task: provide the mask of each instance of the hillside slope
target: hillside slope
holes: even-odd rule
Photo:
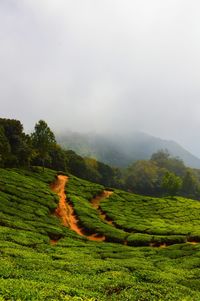
[[[44,173],[39,167],[31,171],[0,169],[0,297],[2,301],[8,300],[35,301],[50,300],[99,301],[116,300],[123,301],[127,300],[134,301],[144,300],[149,301],[180,300],[196,301],[200,299],[199,262],[200,244],[185,243],[188,237],[199,240],[199,202],[190,200],[185,208],[187,200],[180,198],[168,199],[153,199],[130,194],[117,190],[102,196],[103,186],[88,182],[69,175],[69,180],[65,189],[69,205],[73,207],[79,225],[85,231],[82,236],[64,226],[58,214],[59,198],[57,193],[52,192],[52,185],[56,182],[57,172],[45,169]],[[155,236],[164,239],[168,238],[170,243],[181,243],[163,248],[151,247],[150,241],[155,240]],[[92,233],[104,234],[107,242],[89,241],[88,236]],[[169,217],[178,203],[180,205],[171,224],[170,233],[167,233]],[[137,248],[125,245],[123,239],[128,237],[126,244],[138,245]],[[193,209],[196,213],[192,220],[190,217]],[[152,213],[148,215],[150,205]],[[174,227],[179,223],[181,227]],[[113,241],[121,243],[112,243],[108,241]],[[138,220],[135,225],[135,216]],[[133,232],[139,232],[136,236]],[[176,240],[173,242],[171,236]]]
[[[93,157],[100,161],[113,166],[120,167],[126,167],[134,161],[146,159],[150,159],[151,155],[161,149],[167,149],[171,155],[179,157],[184,161],[187,166],[195,168],[200,168],[200,159],[196,157],[186,150],[181,146],[177,143],[173,141],[164,140],[144,133],[138,132],[133,132],[132,134],[116,135],[96,135],[91,133],[89,134],[83,134],[66,132],[66,133],[61,135],[57,135],[57,140],[64,148],[73,150],[79,154],[83,156]]]

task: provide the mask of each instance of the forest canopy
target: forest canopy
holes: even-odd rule
[[[99,183],[105,186],[110,187],[121,188],[131,192],[147,195],[159,196],[168,195],[181,195],[193,198],[200,199],[200,170],[186,167],[184,163],[180,158],[172,157],[167,150],[160,150],[152,155],[151,160],[141,160],[134,162],[126,169],[121,169],[113,167],[98,161],[94,158],[84,158],[77,154],[72,150],[63,149],[57,142],[54,133],[49,127],[47,123],[43,120],[38,121],[35,126],[34,131],[29,135],[24,132],[22,123],[18,120],[0,118],[0,167],[11,168],[15,167],[30,168],[33,166],[41,166],[73,174],[84,179]]]

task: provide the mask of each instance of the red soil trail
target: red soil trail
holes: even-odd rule
[[[96,209],[99,209],[100,203],[103,199],[107,198],[114,193],[111,191],[104,190],[101,195],[97,196],[93,199],[91,201],[92,206]]]
[[[104,199],[109,198],[113,193],[112,191],[104,190],[101,195],[99,195],[92,199],[91,202],[92,206],[99,211],[100,217],[103,220],[112,225],[113,225],[113,222],[107,218],[106,214],[102,212],[102,210],[100,208],[100,202]]]
[[[67,176],[62,175],[58,175],[56,181],[50,185],[51,189],[59,196],[59,203],[57,208],[54,213],[61,219],[63,226],[68,227],[79,235],[85,237],[89,240],[94,241],[105,241],[105,236],[95,233],[91,235],[87,235],[85,230],[79,226],[79,222],[74,212],[73,206],[67,202],[67,199],[65,191],[65,187],[69,179]],[[109,220],[106,215],[102,212],[100,207],[100,203],[103,199],[108,198],[114,192],[110,191],[104,190],[101,195],[97,196],[91,200],[91,203],[94,208],[99,211],[100,217],[108,223],[114,226],[112,221]],[[156,243],[152,243],[148,246],[161,248],[165,248],[168,246],[165,243],[158,245]],[[50,239],[50,243],[53,247],[58,241],[58,239]],[[191,244],[194,245],[200,243],[195,241],[186,241]],[[127,245],[127,241],[125,240],[124,244]]]
[[[57,208],[55,212],[56,215],[62,220],[62,224],[69,227],[70,226],[69,221],[69,209],[66,202],[65,186],[68,181],[68,177],[63,175],[58,175],[56,181],[51,185],[51,189],[59,196],[59,203]]]
[[[50,243],[53,247],[54,244],[55,246],[58,240],[54,240],[52,239],[51,238]]]
[[[87,239],[94,241],[103,241],[105,240],[105,236],[100,235],[96,233],[91,235],[86,235],[85,230],[78,225],[78,220],[74,212],[72,205],[67,202],[67,197],[65,191],[65,187],[68,182],[69,178],[66,176],[62,175],[58,175],[56,180],[55,182],[51,184],[51,188],[59,197],[59,203],[57,208],[55,211],[56,216],[57,216],[61,219],[63,226],[68,227],[79,235],[82,236],[87,237]],[[100,202],[106,198],[108,198],[114,192],[104,190],[102,193],[91,200],[91,203],[94,208],[99,211],[100,217],[100,218],[104,220],[108,223],[112,225],[113,225],[113,222],[108,220],[105,214],[101,211],[100,206]],[[58,241],[58,239],[51,239],[50,242],[53,247]],[[126,240],[124,244],[127,244]]]
[[[100,235],[96,233],[91,235],[86,236],[84,229],[81,228],[78,224],[78,220],[74,212],[72,205],[67,202],[67,199],[65,191],[65,187],[69,179],[67,176],[62,175],[58,175],[56,180],[51,186],[52,191],[54,191],[59,197],[59,203],[57,209],[55,210],[55,214],[61,219],[63,226],[69,227],[72,230],[81,236],[87,237],[89,240],[96,241],[103,241],[105,240],[105,236]],[[56,245],[57,240],[52,240],[49,242],[53,245]]]

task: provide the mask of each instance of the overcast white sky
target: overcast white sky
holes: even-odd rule
[[[32,129],[36,121],[43,119],[47,121],[51,128],[57,130],[70,129],[76,131],[89,131],[106,132],[112,130],[129,131],[140,130],[164,138],[175,140],[200,157],[200,0],[58,0],[0,0],[0,109],[2,117],[17,118],[23,122],[26,130]]]

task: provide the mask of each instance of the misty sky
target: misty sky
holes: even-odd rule
[[[0,101],[1,117],[17,118],[23,122],[26,130],[31,130],[39,119],[45,119],[52,129],[59,131],[65,129],[77,131],[95,131],[99,132],[140,130],[164,138],[175,140],[200,157],[200,0],[52,0],[0,0]]]

